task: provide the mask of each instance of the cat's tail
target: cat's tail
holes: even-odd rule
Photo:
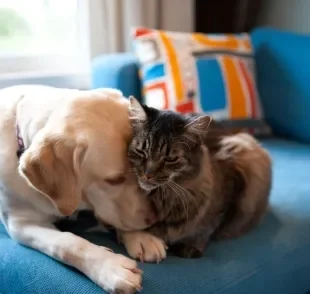
[[[219,229],[216,235],[216,239],[230,238],[238,236],[247,232],[261,220],[268,207],[268,201],[271,188],[272,176],[272,162],[268,153],[252,136],[245,133],[238,134],[224,137],[221,141],[221,146],[220,150],[215,156],[220,160],[232,160],[237,170],[239,171],[243,178],[245,183],[245,188],[240,198],[237,200],[232,218]]]

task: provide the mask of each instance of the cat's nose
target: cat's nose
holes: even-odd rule
[[[148,181],[153,179],[155,177],[153,176],[155,175],[151,174],[147,173],[149,174],[144,174],[142,178],[143,180]]]
[[[155,170],[155,165],[152,161],[148,161],[146,164],[144,171],[144,176],[145,180],[150,180],[154,178],[155,178],[156,168]]]
[[[145,178],[148,180],[152,179],[154,176],[153,174],[147,173],[146,175],[145,173]]]

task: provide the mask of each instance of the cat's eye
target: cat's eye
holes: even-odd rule
[[[174,164],[178,162],[179,160],[180,159],[176,156],[172,157],[167,157],[165,158],[165,162],[169,164]]]
[[[134,153],[139,156],[142,157],[146,156],[145,155],[145,152],[143,150],[136,148],[132,150],[134,151]]]
[[[131,148],[129,152],[129,160],[134,166],[142,164],[145,159],[145,152],[140,149],[132,148]]]

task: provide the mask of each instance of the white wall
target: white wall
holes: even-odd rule
[[[258,25],[265,26],[270,26],[281,29],[302,33],[310,34],[310,0],[262,0],[262,9],[258,18]]]

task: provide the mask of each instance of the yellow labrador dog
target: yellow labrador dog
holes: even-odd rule
[[[109,249],[95,245],[71,233],[58,231],[53,225],[54,221],[64,216],[69,216],[78,209],[88,207],[92,208],[99,219],[123,231],[141,230],[155,222],[155,217],[147,200],[139,192],[134,178],[129,177],[127,162],[127,146],[131,136],[131,129],[128,117],[128,102],[119,91],[111,89],[101,89],[89,91],[68,90],[41,86],[19,86],[0,90],[0,217],[10,236],[19,242],[78,269],[108,292],[132,293],[141,288],[141,272],[137,267],[136,262],[124,256],[115,254]]]

